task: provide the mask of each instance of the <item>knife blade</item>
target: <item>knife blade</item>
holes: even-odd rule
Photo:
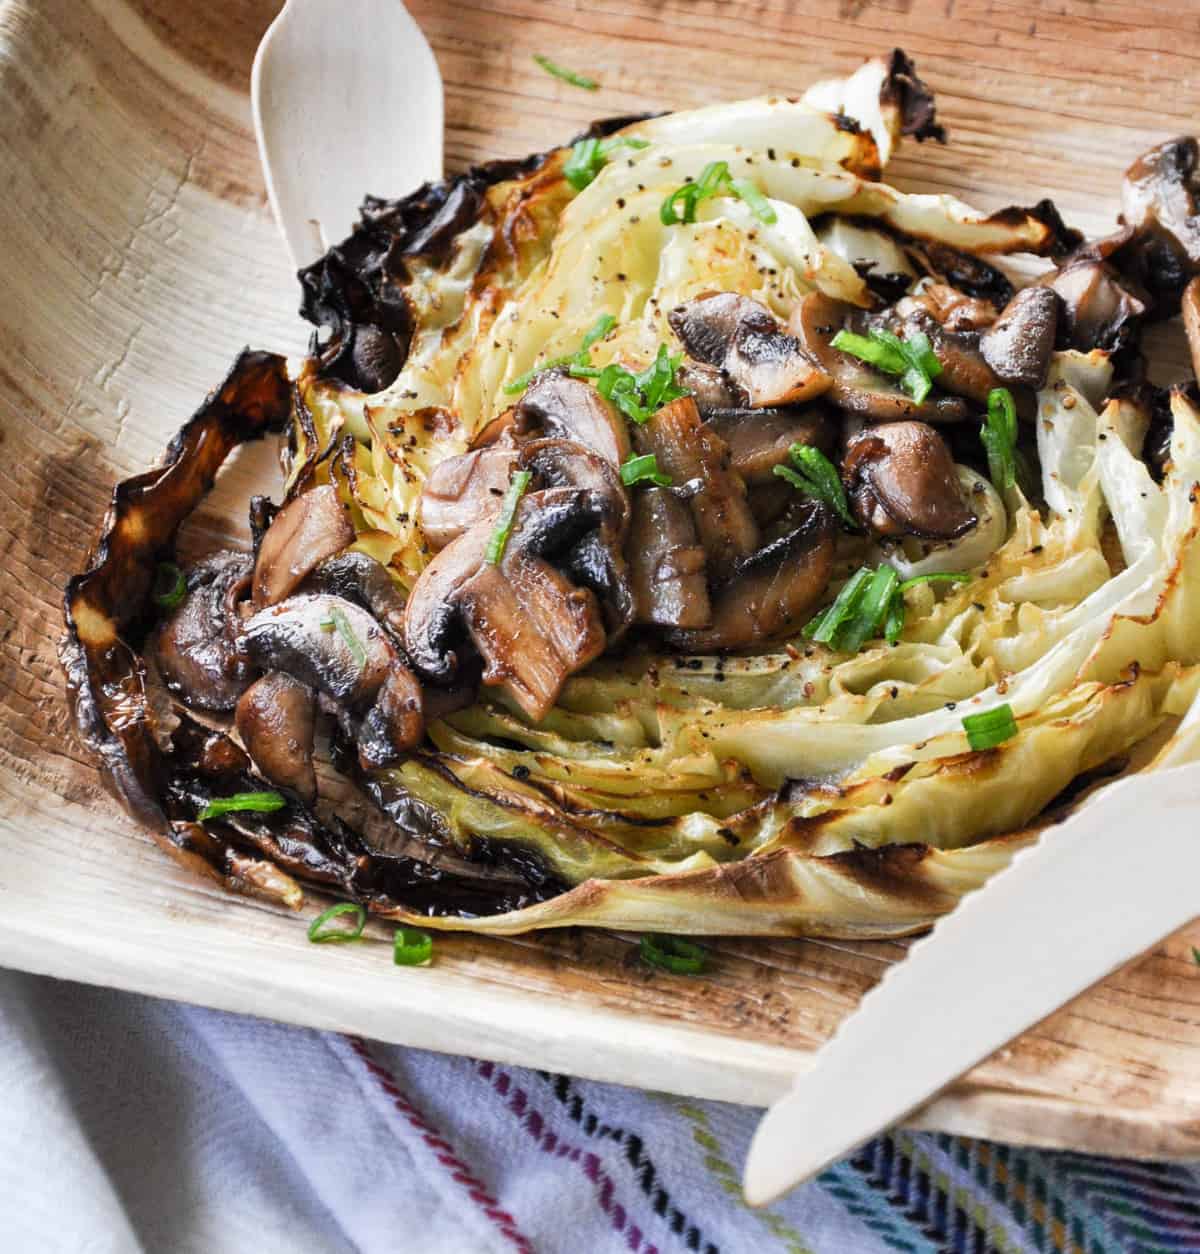
[[[1200,763],[1144,773],[1110,785],[1013,861],[912,947],[904,960],[889,970],[818,1054],[813,1067],[763,1116],[751,1144],[744,1175],[744,1196],[753,1205],[764,1205],[918,1108],[966,1071],[1200,913]]]

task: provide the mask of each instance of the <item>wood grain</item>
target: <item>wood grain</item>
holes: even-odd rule
[[[294,314],[298,294],[264,206],[245,94],[254,45],[275,12],[271,0],[181,6],[166,0],[11,0],[0,7],[0,154],[7,194],[0,202],[0,316],[7,350],[0,364],[0,705],[0,955],[12,965],[317,1025],[680,1092],[762,1104],[774,1096],[904,947],[896,943],[720,942],[711,975],[689,981],[640,968],[629,938],[579,931],[502,940],[441,937],[434,968],[397,973],[381,943],[333,952],[306,944],[300,921],[185,877],[119,813],[71,737],[55,653],[64,574],[80,568],[116,477],[146,466],[243,344],[299,352],[307,336]],[[950,0],[803,2],[497,0],[411,6],[435,46],[446,85],[449,165],[549,146],[601,114],[669,108],[766,91],[792,92],[898,42],[937,90],[951,145],[906,148],[893,173],[901,187],[950,190],[985,208],[1052,194],[1070,220],[1092,231],[1112,224],[1120,171],[1141,148],[1200,121],[1200,7]],[[1200,974],[1190,956],[1198,927],[1103,984],[981,1067],[922,1114],[922,1123],[960,1132],[1143,1156],[1200,1154]],[[240,455],[191,529],[197,547],[238,528],[249,491],[273,485],[269,450]],[[577,91],[538,71],[529,58],[540,51],[603,80],[599,93]]]

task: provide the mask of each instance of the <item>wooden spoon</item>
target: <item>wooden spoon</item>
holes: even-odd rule
[[[365,193],[396,197],[442,175],[443,95],[441,77],[430,46],[400,0],[288,0],[259,45],[252,71],[251,93],[255,128],[270,203],[295,267],[306,266],[351,232]]]

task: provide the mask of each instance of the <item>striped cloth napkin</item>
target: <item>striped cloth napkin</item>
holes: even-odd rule
[[[1192,1165],[1132,1163],[1030,1151],[933,1135],[886,1135],[775,1206],[754,1212],[740,1201],[739,1172],[758,1112],[370,1042],[0,970],[0,1073],[5,1081],[0,1114],[0,1250],[8,1254],[344,1252],[604,1254],[608,1251],[821,1254],[1048,1251],[1094,1254],[1200,1250],[1200,1173]]]

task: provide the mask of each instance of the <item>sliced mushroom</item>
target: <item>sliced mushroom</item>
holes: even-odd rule
[[[897,312],[904,315],[916,308],[923,308],[949,332],[982,331],[992,325],[997,317],[996,308],[991,302],[971,296],[949,285],[925,280],[919,290],[897,303]]]
[[[303,493],[291,501],[274,517],[259,546],[252,585],[252,599],[256,608],[275,604],[291,595],[318,563],[342,550],[355,540],[355,531],[335,485],[327,484]]]
[[[671,310],[668,321],[691,357],[702,363],[721,368],[732,382],[745,393],[750,406],[755,408],[798,403],[817,395],[829,387],[829,378],[802,350],[797,338],[784,332],[770,310],[752,299],[726,291],[701,298]]]
[[[493,516],[499,509],[508,486],[518,454],[516,447],[502,442],[446,459],[435,466],[424,484],[419,500],[417,518],[423,534],[434,552],[440,550],[475,524]]]
[[[682,363],[676,373],[676,383],[693,397],[702,415],[706,415],[711,410],[740,408],[746,406],[746,395],[716,367],[692,361]]]
[[[1044,386],[1055,342],[1061,299],[1052,288],[1036,285],[1019,290],[992,325],[980,335],[979,347],[984,359],[1005,384],[1017,383],[1036,389]]]
[[[401,664],[395,647],[370,614],[348,601],[325,594],[299,594],[253,615],[245,624],[245,646],[250,658],[265,670],[280,670],[349,708],[364,707],[373,700],[392,666]]]
[[[1195,138],[1180,137],[1158,145],[1140,156],[1125,172],[1122,190],[1122,220],[1134,235],[1113,257],[1118,267],[1148,290],[1154,302],[1156,317],[1171,316],[1188,280],[1200,272],[1200,181],[1197,177],[1199,149]]]
[[[420,742],[424,733],[424,714],[421,686],[406,666],[392,666],[373,703],[359,726],[356,737],[359,763],[362,769],[368,771],[388,765]]]
[[[853,356],[832,348],[831,341],[845,325],[852,308],[817,291],[804,297],[793,312],[789,325],[809,354],[831,375],[833,382],[826,395],[829,401],[851,413],[875,422],[894,422],[909,418],[938,423],[958,422],[968,418],[970,410],[961,397],[931,395],[918,404],[892,381]]]
[[[1200,380],[1200,275],[1190,280],[1182,296],[1182,317],[1190,352],[1194,375]]]
[[[822,596],[832,574],[837,527],[825,506],[810,501],[802,510],[799,522],[789,533],[739,562],[731,577],[714,595],[712,621],[708,626],[694,630],[672,632],[668,638],[675,647],[691,652],[745,648],[797,631]]]
[[[324,561],[317,566],[304,585],[305,590],[325,593],[352,601],[365,609],[398,640],[402,633],[405,598],[398,585],[381,563],[367,554],[356,551],[346,551]]]
[[[384,765],[415,745],[423,734],[420,689],[390,637],[367,611],[348,600],[326,594],[301,593],[259,612],[245,624],[246,650],[254,661],[264,669],[282,672],[319,693],[337,715],[344,729],[359,741],[360,760],[366,768]]]
[[[624,549],[630,523],[630,506],[628,494],[613,464],[583,445],[568,440],[548,439],[529,442],[521,449],[519,466],[532,471],[540,485],[546,488],[575,488],[593,492],[602,512],[599,525],[584,536],[564,556],[559,564],[572,581],[595,592],[604,607],[606,626],[611,636],[618,634],[633,620],[634,604]]]
[[[242,695],[236,707],[235,723],[243,743],[257,770],[270,782],[295,791],[306,804],[312,804],[318,794],[313,758],[315,719],[315,694],[311,688],[283,672],[271,672],[253,683]]]
[[[737,559],[751,555],[759,546],[759,532],[746,499],[745,483],[732,467],[730,451],[722,439],[702,424],[695,402],[687,396],[662,407],[639,432],[647,449],[655,453],[660,471],[668,475],[676,486],[695,480],[697,488],[689,502],[700,540],[708,556],[709,573],[719,578],[730,571]]]
[[[247,660],[239,645],[240,619],[235,605],[250,583],[250,560],[242,553],[221,553],[194,566],[187,574],[187,589],[183,601],[161,622],[150,646],[167,687],[191,706],[214,711],[231,711],[252,676]]]
[[[557,371],[548,371],[538,376],[524,394],[514,411],[514,430],[521,435],[539,432],[546,436],[568,439],[587,446],[618,467],[628,458],[630,451],[629,437],[625,421],[601,394],[588,383]]]
[[[727,409],[711,411],[707,416],[704,429],[719,438],[729,449],[733,469],[750,486],[770,485],[778,479],[773,473],[775,467],[787,461],[790,447],[794,444],[810,445],[827,452],[832,450],[835,439],[834,424],[825,410],[810,406],[803,409]]]
[[[530,493],[521,499],[501,561],[491,565],[484,559],[493,528],[490,523],[479,524],[441,551],[422,573],[412,591],[405,613],[404,641],[407,654],[423,677],[442,686],[452,684],[462,672],[461,650],[468,641],[484,660],[483,683],[500,685],[534,719],[542,718],[553,704],[567,676],[603,651],[605,635],[593,592],[573,585],[551,565],[603,522],[607,504],[597,493],[567,487]]]
[[[1062,312],[1060,340],[1070,347],[1085,352],[1097,348],[1114,352],[1133,342],[1149,306],[1146,295],[1108,263],[1088,254],[1086,250],[1065,263],[1062,269],[1043,279],[1062,299]]]
[[[933,428],[917,421],[872,426],[850,443],[841,469],[853,513],[864,527],[878,536],[914,535],[926,538],[948,539],[958,537],[975,526],[977,519],[964,498],[953,458],[946,444]]]
[[[697,628],[707,625],[712,615],[707,583],[705,550],[698,544],[695,523],[688,505],[666,489],[654,487],[636,491],[633,500],[633,518],[628,551],[637,622],[675,628]]]

